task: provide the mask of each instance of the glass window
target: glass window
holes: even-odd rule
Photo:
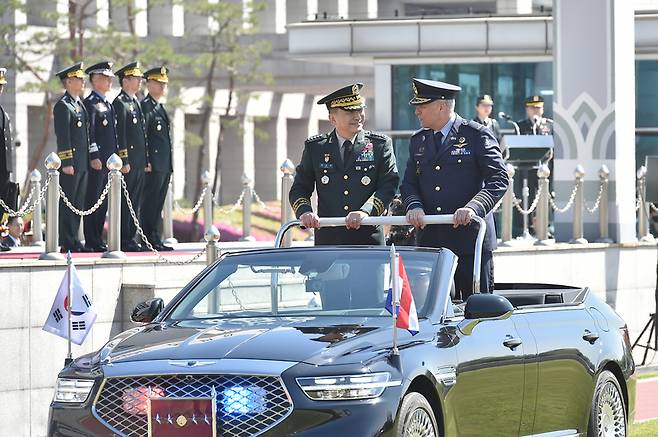
[[[656,132],[645,133],[636,135],[636,167],[644,165],[646,156],[651,155],[658,155],[658,103],[658,60],[636,61],[636,126],[640,128],[655,128]]]
[[[291,250],[233,255],[224,259],[195,286],[177,306],[170,317],[175,320],[214,318],[285,316],[350,316],[391,317],[386,308],[386,299],[390,281],[390,254],[388,250],[328,250],[315,248],[306,250]],[[430,282],[434,274],[438,252],[402,251],[401,253],[420,318],[424,313],[425,303],[430,302]]]

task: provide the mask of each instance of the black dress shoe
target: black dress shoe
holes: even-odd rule
[[[171,247],[163,245],[165,244],[160,243],[159,244],[155,244],[153,245],[156,250],[161,251],[171,251],[175,250]]]
[[[0,244],[0,252],[4,252],[12,250],[10,248],[1,243]]]
[[[83,253],[89,253],[93,251],[91,249],[84,246],[80,243],[79,243],[70,251],[74,252]]]
[[[121,250],[124,252],[138,252],[142,249],[141,245],[133,241],[129,241],[121,244]]]
[[[89,245],[85,245],[85,248],[87,252],[103,252],[107,251],[107,247],[106,245],[98,246]]]

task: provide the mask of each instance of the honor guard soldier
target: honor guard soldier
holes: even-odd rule
[[[17,190],[10,188],[10,180],[14,165],[14,146],[12,140],[10,116],[0,104],[0,198],[12,209],[17,209]],[[2,95],[5,85],[7,84],[6,75],[7,70],[4,68],[0,68],[0,95]],[[5,209],[0,206],[0,218],[2,218]]]
[[[491,96],[487,94],[480,96],[476,99],[476,108],[477,116],[472,120],[489,128],[498,142],[501,138],[500,131],[500,127],[498,121],[494,118],[490,117],[493,108],[494,102]]]
[[[142,102],[142,109],[145,117],[148,149],[147,154],[151,162],[147,166],[140,222],[147,237],[156,250],[174,250],[162,243],[160,231],[162,219],[161,215],[173,168],[172,157],[173,153],[170,132],[170,120],[166,110],[160,101],[166,92],[168,81],[168,69],[164,67],[157,67],[144,72],[148,93]]]
[[[142,202],[142,193],[144,188],[145,170],[148,163],[146,144],[146,137],[145,122],[141,106],[135,95],[140,90],[143,76],[139,62],[132,62],[115,72],[122,89],[118,96],[113,100],[113,105],[117,121],[118,156],[123,160],[123,171],[127,189],[134,210],[138,215]],[[136,228],[124,196],[122,196],[121,241],[121,251],[139,251],[143,248],[134,240],[136,233]]]
[[[553,120],[544,117],[544,100],[542,96],[538,95],[533,95],[526,99],[525,103],[527,118],[518,122],[519,132],[522,135],[552,135],[552,126]]]
[[[84,209],[87,186],[88,170],[90,163],[90,146],[88,128],[88,115],[85,107],[81,99],[85,84],[85,74],[83,70],[83,63],[78,63],[56,73],[65,90],[64,95],[58,100],[53,109],[55,134],[57,143],[57,154],[61,161],[60,174],[60,187],[73,206],[79,209]],[[92,250],[83,246],[77,237],[80,224],[80,216],[71,211],[60,199],[59,212],[59,242],[62,252],[84,252]],[[41,232],[35,228],[34,232]]]
[[[89,76],[93,91],[85,98],[84,103],[89,115],[89,122],[91,162],[85,204],[86,209],[92,208],[101,195],[103,190],[107,183],[109,172],[106,167],[106,162],[112,154],[118,153],[116,123],[115,113],[113,107],[107,98],[107,94],[111,89],[114,75],[111,62],[102,62],[89,67],[85,71]],[[96,211],[85,218],[83,224],[86,246],[95,251],[107,251],[107,245],[102,241],[102,236],[108,204],[106,199]]]
[[[319,228],[319,217],[331,217],[346,216],[346,228],[341,227],[316,229],[315,244],[320,245],[379,245],[384,244],[383,231],[380,226],[360,226],[362,219],[368,216],[378,216],[383,214],[394,195],[399,181],[391,139],[387,136],[363,130],[365,104],[360,92],[363,85],[358,83],[340,89],[319,100],[317,104],[325,104],[329,111],[329,120],[335,129],[330,133],[315,135],[306,140],[301,161],[297,167],[294,181],[289,194],[289,199],[296,216],[304,227]],[[318,194],[318,215],[312,209],[310,197],[315,188]]]
[[[418,228],[417,245],[428,247],[446,247],[459,257],[455,278],[456,293],[464,300],[474,291],[472,285],[474,247],[478,226],[470,223],[475,215],[485,218],[487,227],[482,256],[481,291],[490,293],[493,289],[493,265],[492,252],[496,246],[496,235],[491,211],[506,191],[509,181],[498,143],[490,130],[478,123],[464,119],[454,112],[455,97],[461,88],[450,84],[429,80],[413,79],[413,97],[409,104],[414,106],[422,128],[411,136],[409,158],[400,191],[406,208],[408,221]],[[453,214],[454,227],[442,225],[424,225],[424,214]]]

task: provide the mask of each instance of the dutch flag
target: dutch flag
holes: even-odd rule
[[[396,327],[408,330],[412,335],[416,335],[419,331],[419,323],[416,308],[411,289],[401,256],[399,254],[395,257],[394,270],[395,270],[391,276],[391,287],[388,291],[386,303],[386,309],[393,315],[393,290],[397,291],[394,295],[399,297],[399,305],[397,314]],[[396,250],[392,247],[392,251]]]

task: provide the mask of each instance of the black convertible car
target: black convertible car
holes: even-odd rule
[[[634,411],[635,387],[634,368],[625,321],[586,288],[531,284],[497,284],[495,294],[474,294],[465,303],[453,302],[451,292],[456,256],[446,249],[399,248],[420,318],[420,332],[413,336],[405,330],[397,330],[398,355],[392,351],[393,321],[385,306],[391,264],[388,247],[317,247],[273,249],[227,254],[192,280],[165,308],[159,298],[137,306],[132,319],[145,324],[118,335],[96,353],[80,357],[60,372],[50,412],[48,436],[206,436],[239,437],[256,436],[343,437],[398,436],[412,437],[451,436],[625,436]]]

